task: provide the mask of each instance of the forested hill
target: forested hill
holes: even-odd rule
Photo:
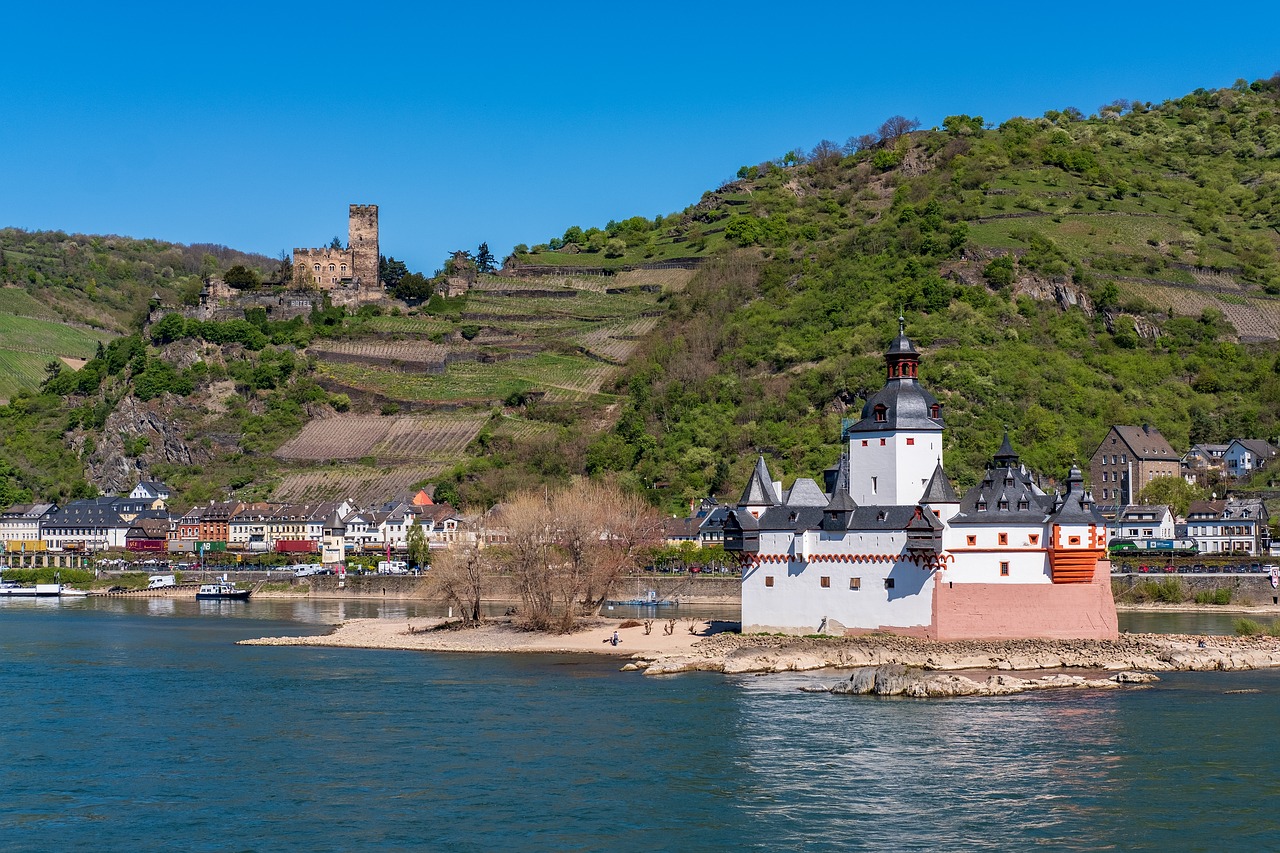
[[[1004,424],[1029,465],[1061,478],[1073,460],[1086,461],[1111,423],[1153,423],[1178,447],[1242,435],[1275,440],[1280,409],[1280,264],[1280,81],[1279,77],[1157,104],[1119,101],[1086,118],[1076,109],[1050,110],[1039,118],[1014,118],[992,128],[979,117],[953,115],[939,129],[912,131],[913,123],[897,116],[875,133],[752,166],[684,212],[651,222],[638,218],[570,232],[516,257],[523,264],[639,263],[678,256],[708,257],[686,291],[670,297],[670,315],[630,364],[627,406],[615,429],[589,449],[588,468],[633,471],[640,484],[660,486],[672,506],[701,491],[735,492],[758,451],[787,476],[813,476],[836,459],[842,417],[857,415],[863,398],[882,383],[882,354],[904,310],[909,334],[923,350],[922,379],[947,405],[949,473],[967,485],[998,445]]]
[[[674,214],[572,226],[543,244],[517,246],[500,276],[485,275],[472,258],[452,257],[444,273],[472,283],[464,295],[364,306],[356,314],[328,304],[286,321],[244,302],[244,317],[198,322],[175,314],[198,297],[203,275],[243,265],[243,277],[282,293],[279,262],[222,248],[0,230],[0,366],[26,370],[10,405],[0,408],[0,501],[80,496],[144,475],[168,480],[182,499],[294,497],[405,474],[404,449],[386,436],[438,437],[440,447],[418,448],[412,486],[434,481],[460,504],[489,505],[516,489],[585,473],[617,477],[674,512],[708,492],[735,498],[758,452],[786,479],[817,475],[838,458],[841,426],[883,382],[882,354],[903,315],[922,356],[921,379],[946,405],[946,471],[962,486],[972,484],[1006,428],[1028,465],[1055,478],[1089,457],[1111,423],[1153,423],[1180,451],[1192,443],[1250,436],[1275,441],[1280,431],[1280,76],[1159,103],[1116,101],[1086,116],[1071,107],[993,124],[958,114],[931,130],[899,115],[872,132],[738,168],[736,177]],[[328,425],[340,439],[327,444],[313,427]],[[349,459],[357,434],[368,446]]]

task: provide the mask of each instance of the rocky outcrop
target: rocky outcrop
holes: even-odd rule
[[[125,396],[107,418],[96,448],[86,460],[86,477],[105,494],[129,493],[140,479],[149,479],[152,466],[158,463],[188,465],[205,463],[212,458],[211,451],[197,444],[188,444],[178,423],[166,416],[164,398],[144,403],[131,396]]]
[[[687,653],[648,659],[641,656],[633,663],[650,675],[702,670],[718,671],[731,674],[758,672],[802,672],[831,668],[854,669],[900,666],[923,672],[950,673],[966,670],[991,670],[1004,673],[1075,668],[1122,673],[1147,673],[1185,670],[1222,671],[1280,667],[1280,640],[1269,637],[1209,637],[1155,634],[1123,635],[1118,640],[1043,640],[942,642],[895,636],[800,638],[758,635],[719,634],[702,641]]]
[[[1060,673],[1031,678],[1021,678],[1005,674],[992,675],[981,681],[957,674],[943,674],[894,664],[875,667],[858,668],[847,679],[830,686],[816,685],[800,689],[810,692],[826,692],[837,695],[903,696],[917,698],[968,696],[999,696],[1046,689],[1113,689],[1125,684],[1139,684],[1159,680],[1154,676],[1138,673],[1124,673],[1108,678],[1091,678]]]

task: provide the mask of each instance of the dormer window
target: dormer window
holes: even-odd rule
[[[1000,500],[998,503],[998,510],[1003,511],[1007,511],[1009,507],[1008,500]]]
[[[1029,509],[1029,503],[1025,500],[1019,500],[1017,507],[1019,511],[1024,511]]]
[[[931,406],[930,413],[930,417],[934,419],[940,418],[940,406],[936,403]]]
[[[983,512],[987,511],[987,504],[985,500],[981,500],[977,502],[976,508],[978,512]]]
[[[883,423],[887,421],[887,409],[883,404],[879,404],[874,407],[874,420],[878,423]]]

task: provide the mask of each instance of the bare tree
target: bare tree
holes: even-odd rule
[[[917,130],[920,126],[918,119],[908,119],[900,115],[894,115],[887,119],[880,127],[878,132],[881,139],[887,142],[892,142],[906,133]]]
[[[875,148],[880,143],[880,138],[874,134],[863,134],[858,136],[849,138],[844,147],[845,154],[852,154],[857,153]]]
[[[842,154],[841,147],[833,141],[824,139],[813,148],[809,155],[810,162],[819,168],[825,168],[839,161]]]
[[[580,616],[598,612],[624,572],[635,565],[643,552],[658,541],[660,520],[655,512],[641,500],[613,486],[580,479],[564,490],[520,493],[504,505],[503,514],[510,540],[502,559],[514,576],[522,601],[522,611],[531,628],[570,631]]]
[[[478,546],[479,540],[444,552],[433,560],[432,574],[436,576],[440,591],[448,603],[457,607],[465,622],[479,622],[482,618],[481,606],[484,587],[484,580],[490,569],[489,562]]]

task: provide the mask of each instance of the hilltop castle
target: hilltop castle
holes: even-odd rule
[[[296,288],[302,290],[326,290],[353,289],[361,295],[380,292],[379,264],[380,260],[378,206],[351,204],[349,208],[349,239],[347,249],[321,248],[294,248],[293,253],[293,281]]]
[[[901,317],[899,333],[885,354],[887,377],[884,387],[867,400],[860,420],[844,429],[845,450],[839,463],[830,469],[823,486],[802,477],[784,492],[760,457],[741,499],[724,522],[725,550],[737,553],[742,566],[742,629],[747,632],[854,634],[881,631],[939,639],[1115,638],[1118,628],[1106,551],[1106,523],[1096,509],[1077,466],[1071,468],[1065,493],[1046,493],[1004,436],[980,483],[959,497],[943,470],[943,413],[941,404],[917,382],[920,355],[906,335]]]

